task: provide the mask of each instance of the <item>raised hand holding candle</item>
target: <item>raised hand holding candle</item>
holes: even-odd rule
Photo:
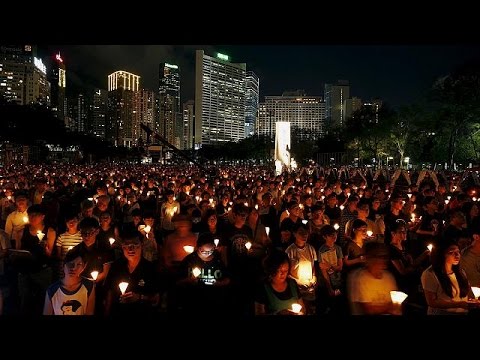
[[[427,247],[430,252],[432,251],[433,245],[434,244],[429,244]]]
[[[37,236],[40,241],[42,241],[45,235],[45,233],[44,233],[40,230],[37,231]]]
[[[214,239],[214,243],[216,247],[218,247],[219,241],[219,239]]]
[[[480,295],[480,288],[478,287],[471,287],[473,293],[476,300]]]
[[[299,314],[302,308],[302,305],[298,304],[299,303],[296,303],[292,304],[292,310],[293,312],[298,314],[298,312]]]

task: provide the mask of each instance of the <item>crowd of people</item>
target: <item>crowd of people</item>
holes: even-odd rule
[[[208,167],[117,164],[34,166],[0,168],[0,314],[29,316],[42,315],[150,316],[155,314],[278,315],[373,315],[473,314],[480,308],[480,225],[477,176],[469,184],[461,174],[398,170],[393,173],[345,167],[340,169],[324,168],[311,164],[294,172],[277,173],[268,166],[249,165]]]

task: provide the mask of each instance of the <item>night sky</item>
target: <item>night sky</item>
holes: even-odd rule
[[[380,98],[393,106],[405,105],[417,101],[425,94],[436,78],[446,75],[456,67],[467,61],[480,58],[480,46],[460,45],[390,45],[386,46],[374,45],[314,45],[310,46],[264,45],[198,45],[184,46],[162,45],[52,45],[39,49],[39,54],[43,57],[60,50],[65,61],[67,69],[67,92],[76,94],[82,87],[91,91],[94,87],[107,88],[107,75],[117,70],[126,70],[141,76],[141,87],[158,90],[158,66],[160,62],[179,64],[181,71],[181,82],[182,102],[194,98],[194,81],[195,49],[204,49],[206,54],[214,56],[217,51],[230,55],[232,62],[247,62],[247,70],[253,70],[260,78],[261,102],[265,95],[281,95],[284,90],[304,89],[308,95],[323,95],[324,83],[334,82],[338,79],[350,80],[350,94],[366,101],[376,97]]]

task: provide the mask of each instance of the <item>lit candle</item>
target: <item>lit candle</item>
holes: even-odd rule
[[[197,267],[195,267],[192,271],[193,274],[196,279],[201,273],[201,270]]]
[[[343,211],[345,207],[343,206],[345,205],[341,205],[340,207],[340,211],[341,209]]]
[[[335,230],[338,230],[340,226],[339,225],[338,223],[335,223],[333,227],[334,227]]]
[[[247,250],[251,250],[250,249],[252,245],[252,243],[248,241],[248,242],[245,243],[245,246]]]
[[[244,206],[248,207],[248,202],[246,202],[245,201]]]
[[[73,249],[73,246],[69,246],[67,250],[67,251],[71,251],[69,250]]]
[[[265,227],[265,229],[267,236],[269,236],[270,228],[271,227]]]
[[[447,199],[450,200],[451,198],[451,196],[447,196]]]
[[[445,203],[447,206],[449,202],[448,198],[446,201],[445,199]]]
[[[433,245],[434,244],[429,244],[427,247],[430,252],[432,251]]]
[[[187,245],[183,247],[184,251],[190,254],[191,253],[194,251],[194,247],[189,245]]]
[[[149,225],[146,225],[144,228],[145,233],[148,234],[150,232],[151,228]]]
[[[98,271],[93,271],[92,270],[91,275],[94,281],[96,281],[97,277],[98,277],[99,273]]]
[[[370,230],[367,231],[367,236],[370,237],[373,235],[373,232]]]
[[[42,241],[45,235],[45,233],[44,233],[40,230],[37,231],[37,236],[40,241]]]
[[[7,196],[7,199],[10,200],[11,200],[11,196]]]
[[[29,219],[28,216],[24,216],[23,219],[24,223],[28,223]]]
[[[90,201],[93,201],[93,198],[91,197],[87,199]]]
[[[480,295],[480,288],[478,287],[471,287],[473,293],[475,298],[478,298]]]
[[[209,200],[210,205],[211,204],[213,203],[213,199],[211,197]]]
[[[414,222],[416,218],[416,216],[413,212],[411,215],[411,219],[413,223]]]
[[[302,308],[302,306],[300,304],[296,303],[295,303],[293,304],[292,305],[292,310],[293,312],[299,314]]]
[[[258,204],[256,204],[255,207],[256,210],[258,210]]]
[[[413,194],[409,193],[407,195],[410,200],[412,196],[412,195]]]
[[[306,225],[308,222],[308,220],[302,220],[302,224]]]
[[[121,282],[120,284],[119,282],[119,287],[122,295],[124,295],[127,288],[129,284],[128,282]]]
[[[390,291],[390,293],[391,299],[394,304],[402,304],[404,300],[409,296],[403,292],[399,291]]]
[[[311,283],[312,279],[312,264],[308,261],[301,261],[299,265],[298,271],[298,275],[299,281],[302,285],[308,285]]]
[[[216,247],[218,247],[219,241],[219,239],[214,239],[214,243]]]
[[[109,241],[110,245],[114,245],[112,244],[116,241],[115,240],[114,238],[109,238]]]
[[[476,199],[478,198],[474,197],[472,199],[474,202],[478,200]]]

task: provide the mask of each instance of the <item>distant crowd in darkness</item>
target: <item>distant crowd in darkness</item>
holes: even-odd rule
[[[377,170],[349,167],[325,168],[312,164],[294,171],[277,174],[271,167],[251,165],[209,167],[115,164],[73,165],[15,166],[0,168],[0,314],[28,316],[43,315],[148,316],[160,314],[253,316],[258,315],[366,315],[373,314],[418,315],[476,314],[480,305],[480,223],[479,208],[480,184],[477,172],[469,170],[463,173],[395,170]]]

